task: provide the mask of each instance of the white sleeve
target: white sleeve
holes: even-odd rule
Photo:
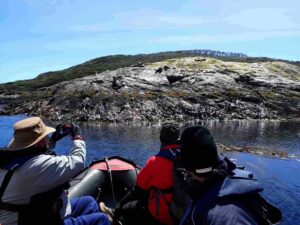
[[[29,185],[38,192],[40,191],[38,190],[45,191],[58,186],[68,181],[81,171],[84,167],[84,163],[86,158],[86,146],[84,141],[80,140],[75,140],[73,143],[73,147],[71,150],[69,155],[58,156],[42,155],[36,157],[33,161],[29,162],[23,165],[28,168],[22,168],[22,171],[27,171],[27,179],[29,175],[31,184]],[[38,168],[39,172],[36,171]]]

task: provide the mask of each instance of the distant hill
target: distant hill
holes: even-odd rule
[[[258,62],[275,61],[275,59],[266,58],[248,57],[247,55],[239,53],[232,53],[208,50],[189,50],[185,51],[181,51],[165,52],[150,54],[128,55],[116,55],[100,57],[72,67],[62,70],[43,73],[32,79],[6,83],[4,84],[0,84],[0,94],[3,93],[12,94],[24,91],[32,91],[43,87],[47,87],[64,81],[68,81],[77,78],[79,78],[109,70],[114,70],[119,68],[128,67],[135,64],[142,63],[149,63],[158,62],[169,59],[197,56],[206,56],[224,60],[222,61],[245,62]],[[276,60],[300,66],[300,62],[293,62],[285,60]]]
[[[265,58],[255,63],[253,58],[248,59],[251,63],[243,63],[248,60],[242,55],[232,59],[239,62],[228,61],[229,57],[223,58],[227,60],[201,56],[185,57],[177,57],[150,63],[145,61],[156,60],[160,57],[167,57],[175,53],[162,53],[160,54],[145,55],[135,56],[113,56],[99,58],[63,71],[44,74],[31,81],[29,88],[40,87],[33,91],[22,91],[18,94],[7,94],[8,91],[0,95],[0,104],[6,105],[0,109],[0,115],[8,115],[21,114],[42,116],[54,121],[121,122],[135,122],[144,121],[155,122],[160,120],[171,119],[178,121],[186,121],[216,119],[222,120],[239,119],[293,119],[300,118],[300,66],[289,63],[276,61],[272,62],[262,62]],[[53,85],[49,83],[52,79],[53,84],[62,80],[63,76],[68,80]],[[85,76],[81,78],[69,80],[77,76]],[[110,68],[122,66],[125,66],[114,70]],[[46,87],[41,86],[41,81],[45,82]],[[15,85],[19,83],[11,83]]]

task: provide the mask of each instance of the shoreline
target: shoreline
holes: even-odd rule
[[[268,122],[272,123],[283,122],[300,122],[300,116],[299,118],[295,117],[296,118],[286,118],[278,119],[280,118],[272,119],[265,118],[261,119],[255,119],[251,118],[239,119],[200,119],[181,121],[176,121],[180,124],[191,124],[191,125],[199,123],[208,122],[218,122],[222,123],[233,122],[239,122],[243,123],[252,122]],[[152,126],[160,126],[160,124],[168,119],[164,120],[160,119],[161,120],[153,121],[138,121],[134,122],[130,121],[123,122],[125,121],[106,121],[96,120],[86,121],[76,120],[73,122],[91,126],[108,125],[114,125],[141,126],[145,125]],[[43,115],[27,114],[8,114],[4,113],[6,114],[0,114],[0,118],[2,116],[24,116],[33,117],[37,116],[42,118],[50,122],[59,122],[66,123],[70,122],[70,119],[64,120],[65,119],[59,120],[49,119],[48,117]],[[1,103],[0,105],[0,111],[1,109]]]
[[[293,159],[298,160],[300,159],[300,155],[292,153],[292,154],[288,153],[286,150],[270,148],[270,147],[250,145],[235,145],[229,144],[217,143],[218,149],[222,152],[238,152],[247,153],[260,156],[274,158],[278,159],[287,160]],[[212,120],[199,120],[191,121],[179,122],[179,125],[183,128],[187,126],[199,124],[200,125],[207,125],[208,122],[210,125],[227,124],[231,124],[244,125],[253,123],[256,124],[264,123],[271,124],[276,124],[292,122],[299,122],[299,119],[277,120],[279,119],[273,120],[266,119],[260,120],[256,119],[240,120],[235,119],[231,120],[224,120],[214,119]],[[151,122],[123,122],[115,123],[117,122],[85,121],[75,121],[73,123],[81,125],[87,127],[97,128],[106,127],[117,127],[121,126],[136,127],[148,127],[159,128],[163,121]],[[49,120],[45,119],[51,124],[64,123],[72,123],[72,122],[68,121],[59,121]],[[23,117],[28,115],[22,114],[16,115],[0,115],[0,119],[2,117],[18,116]]]

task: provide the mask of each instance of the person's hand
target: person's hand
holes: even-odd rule
[[[75,126],[72,124],[64,124],[62,127],[62,132],[64,136],[65,134],[65,136],[70,134],[72,137],[72,133],[73,131]]]
[[[71,133],[74,129],[74,125],[70,124],[60,124],[56,126],[56,130],[52,135],[50,139],[52,144],[55,145],[57,141],[58,141],[64,137],[70,134],[71,134]]]
[[[71,129],[70,133],[74,141],[75,140],[84,140],[84,137],[82,136],[82,132],[79,126],[72,124],[73,128]]]
[[[56,145],[54,144],[65,136],[67,135],[63,133],[62,130],[63,125],[61,124],[60,124],[56,126],[56,131],[52,134],[50,139],[53,144]]]

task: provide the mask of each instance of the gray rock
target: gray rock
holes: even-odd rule
[[[288,119],[300,117],[300,68],[284,63],[242,63],[224,62],[203,57],[199,62],[198,58],[175,59],[170,62],[166,61],[149,65],[141,65],[98,73],[78,79],[63,82],[50,87],[41,88],[29,96],[25,94],[21,96],[11,95],[13,96],[0,95],[0,103],[8,104],[1,107],[0,114],[15,114],[42,115],[52,120],[120,122],[157,121],[167,119],[173,119],[181,121],[215,119],[225,120],[232,119]]]

